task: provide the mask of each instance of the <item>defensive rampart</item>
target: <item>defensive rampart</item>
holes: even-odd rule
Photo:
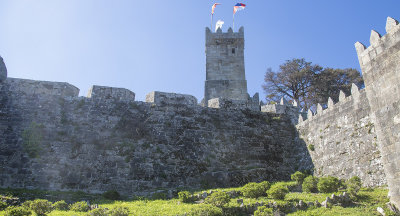
[[[348,179],[354,176],[359,176],[365,186],[377,186],[386,184],[386,180],[381,157],[377,144],[377,136],[375,132],[375,127],[370,115],[370,109],[365,90],[359,91],[356,85],[352,84],[352,95],[346,97],[344,93],[340,91],[339,102],[335,104],[329,97],[328,107],[324,109],[319,104],[315,115],[309,110],[307,119],[303,121],[303,116],[299,116],[299,122],[297,126],[300,140],[298,141],[306,143],[314,165],[314,174],[318,176],[335,176],[344,179]]]
[[[387,34],[383,37],[375,31],[372,30],[370,40],[371,46],[367,48],[359,42],[355,44],[366,87],[366,91],[371,110],[371,116],[376,128],[379,146],[386,175],[389,188],[389,195],[393,203],[399,208],[400,206],[400,112],[400,90],[399,86],[400,80],[400,24],[390,16],[387,20],[386,27]]]
[[[103,192],[109,190],[115,190],[128,195],[141,195],[160,190],[172,191],[181,188],[192,188],[237,186],[252,181],[288,179],[298,164],[294,155],[307,150],[294,145],[295,129],[285,116],[244,109],[220,109],[208,108],[197,105],[197,99],[192,96],[158,92],[153,92],[148,95],[147,102],[134,102],[134,93],[125,89],[95,86],[90,90],[89,97],[77,97],[79,90],[70,84],[8,78],[5,82],[0,83],[0,187],[49,189],[50,190],[79,190],[93,192]]]

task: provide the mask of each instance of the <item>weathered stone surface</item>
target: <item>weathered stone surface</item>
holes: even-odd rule
[[[48,189],[53,190],[80,190],[90,192],[103,192],[109,190],[116,190],[125,195],[145,195],[163,188],[167,191],[185,187],[197,188],[206,187],[226,187],[242,185],[250,181],[268,180],[272,181],[289,179],[298,163],[298,152],[307,152],[303,146],[295,146],[295,128],[287,117],[258,111],[213,109],[192,105],[195,103],[176,103],[162,104],[106,99],[102,97],[96,100],[92,98],[78,97],[74,87],[68,84],[14,79],[10,78],[1,86],[0,97],[0,153],[0,187]]]
[[[212,108],[231,109],[248,109],[256,111],[260,111],[260,107],[258,102],[250,100],[232,100],[221,98],[213,98],[215,99],[210,99],[208,102],[208,107]]]
[[[222,31],[217,31],[217,33],[213,33],[206,27],[206,71],[205,94],[204,98],[205,106],[208,106],[208,100],[215,98],[223,98],[231,100],[249,100],[249,97],[247,93],[247,82],[245,78],[244,53],[244,35],[243,31],[222,33]]]
[[[371,35],[371,46],[364,51],[359,57],[368,99],[371,108],[371,119],[375,126],[377,136],[378,140],[380,153],[384,167],[389,188],[389,194],[391,201],[398,207],[400,207],[400,138],[399,134],[400,130],[400,125],[397,120],[400,115],[400,89],[398,84],[400,79],[400,30],[397,26],[397,22],[388,18],[387,25],[387,34],[382,37],[376,32],[373,31]]]
[[[159,105],[180,105],[197,106],[197,98],[191,95],[182,94],[170,93],[155,91],[153,91],[146,95],[146,102],[153,103]]]
[[[348,179],[354,176],[359,176],[365,186],[375,186],[387,184],[385,174],[383,171],[383,162],[377,144],[377,138],[373,121],[370,115],[370,109],[365,90],[358,91],[352,91],[358,94],[358,97],[349,97],[340,101],[334,105],[330,104],[329,109],[324,110],[323,115],[316,115],[312,118],[299,123],[297,126],[300,136],[299,142],[303,142],[308,146],[313,145],[315,150],[309,150],[313,163],[315,169],[314,174],[318,176],[325,176],[329,175],[338,177],[344,179]]]
[[[0,55],[0,83],[6,80],[7,76],[7,69],[2,57]]]
[[[122,88],[118,88],[93,85],[90,89],[87,96],[88,98],[104,100],[110,99],[120,101],[134,101],[135,99],[135,93],[134,93],[127,89]]]

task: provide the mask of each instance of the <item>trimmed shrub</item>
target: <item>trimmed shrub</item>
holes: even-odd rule
[[[285,197],[289,192],[287,186],[280,184],[275,184],[277,185],[272,185],[270,189],[267,192],[269,196],[275,199],[279,199],[283,200]]]
[[[268,191],[266,190],[270,189],[271,185],[270,182],[266,181],[262,181],[264,182],[259,183],[263,188],[264,191]]]
[[[303,192],[313,193],[317,193],[318,191],[318,186],[317,188],[318,182],[318,178],[313,176],[309,176],[305,178],[303,182],[302,187]]]
[[[189,203],[193,201],[192,196],[191,198],[192,194],[188,191],[180,191],[178,194],[179,199],[184,203]]]
[[[32,200],[29,200],[25,201],[23,204],[22,202],[22,207],[29,209],[30,209],[30,206],[33,201]]]
[[[300,185],[301,185],[306,177],[307,176],[303,173],[299,171],[296,171],[295,173],[291,175],[291,180],[296,181],[297,184]]]
[[[5,209],[6,207],[7,209],[7,203],[6,203],[2,201],[0,201],[0,211]]]
[[[129,216],[129,212],[130,213],[128,208],[126,207],[121,206],[117,206],[113,208],[114,209],[109,210],[108,215],[111,216]]]
[[[195,208],[190,211],[188,215],[189,216],[222,216],[223,214],[222,209],[211,205],[210,205],[203,204],[199,205]]]
[[[53,208],[56,210],[65,211],[69,209],[69,205],[63,200],[59,201],[58,201],[53,204]]]
[[[326,177],[324,177],[320,178],[318,183],[317,186],[319,191],[323,193],[330,193],[337,192],[340,186],[340,182],[338,178],[330,176]]]
[[[30,209],[34,212],[39,216],[44,216],[48,214],[46,213],[50,213],[53,210],[52,205],[52,203],[47,200],[41,199],[37,199],[30,203]]]
[[[355,197],[360,189],[362,185],[361,180],[358,176],[355,176],[351,178],[346,182],[347,188],[347,192],[351,195],[349,196]]]
[[[230,202],[230,197],[227,193],[220,191],[218,191],[213,193],[205,199],[205,203],[208,204],[210,204],[217,207],[221,207]]]
[[[120,195],[117,191],[113,190],[111,191],[107,191],[102,194],[102,195],[105,199],[112,200],[119,200],[121,199]]]
[[[70,204],[70,210],[72,211],[81,212],[85,212],[89,211],[89,207],[87,203],[88,202],[82,201],[81,202],[77,202],[72,204],[71,206]]]
[[[273,216],[273,210],[272,208],[268,208],[265,206],[260,206],[260,208],[259,206],[255,212],[254,211],[254,216]]]
[[[263,181],[265,182],[257,183],[253,183],[255,182],[249,183],[247,184],[242,187],[241,190],[243,194],[243,196],[250,198],[256,198],[267,195],[266,192],[270,187],[270,183],[267,181]]]
[[[7,208],[6,209],[4,215],[5,216],[29,216],[33,213],[30,210],[24,207],[17,207],[11,206]]]
[[[87,216],[110,216],[107,214],[107,210],[103,208],[96,208],[98,209],[94,209],[88,212]]]

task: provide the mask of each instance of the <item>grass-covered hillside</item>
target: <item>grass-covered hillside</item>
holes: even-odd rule
[[[133,199],[125,199],[116,192],[111,191],[101,195],[86,194],[81,192],[50,192],[31,190],[24,190],[0,189],[0,201],[0,215],[12,215],[17,216],[22,215],[77,216],[81,215],[104,216],[151,215],[195,215],[204,216],[231,215],[253,215],[257,216],[268,215],[356,215],[364,216],[373,215],[381,215],[377,209],[388,215],[395,215],[386,204],[390,201],[387,197],[388,191],[385,187],[377,188],[361,188],[361,182],[357,177],[345,182],[332,177],[318,178],[311,176],[307,177],[299,172],[291,176],[294,181],[288,182],[279,182],[271,183],[267,182],[255,183],[250,183],[238,188],[210,189],[203,191],[181,191],[173,198],[167,199],[165,194],[159,193],[150,198],[137,197]],[[61,197],[67,201],[60,201]]]

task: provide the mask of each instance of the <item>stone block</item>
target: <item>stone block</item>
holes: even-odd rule
[[[155,91],[153,91],[146,95],[146,102],[151,103],[153,103],[159,105],[169,105],[167,104],[182,105],[193,106],[197,105],[197,98],[191,95],[182,94],[170,93]]]
[[[60,82],[38,81],[25,79],[9,78],[5,81],[10,85],[10,91],[27,94],[28,95],[43,95],[41,96],[50,95],[54,95],[66,97],[78,97],[79,93],[79,89],[71,84],[64,82]]]
[[[123,88],[119,88],[102,86],[95,85],[90,88],[86,97],[98,100],[103,100],[114,99],[120,101],[134,101],[135,99],[135,93],[127,89]]]

